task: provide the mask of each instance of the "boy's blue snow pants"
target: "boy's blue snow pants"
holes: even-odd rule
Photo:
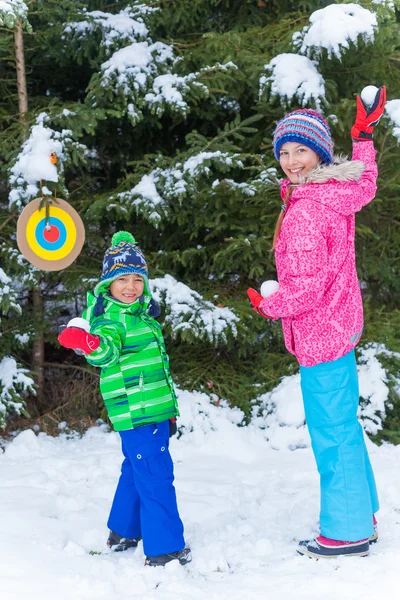
[[[346,541],[356,541],[370,537],[373,533],[373,515],[379,507],[374,476],[365,444],[363,431],[357,417],[359,399],[358,376],[354,350],[337,360],[310,367],[300,367],[301,385],[307,423],[320,478],[321,507],[320,511],[320,530],[322,535],[332,539]]]
[[[122,451],[125,457],[121,469],[121,474],[107,524],[110,530],[126,538],[136,538],[142,535],[144,552],[147,556],[155,556],[180,550],[185,547],[182,522],[179,516],[174,485],[173,464],[169,451],[169,421],[139,427],[135,429],[119,432],[122,440]]]

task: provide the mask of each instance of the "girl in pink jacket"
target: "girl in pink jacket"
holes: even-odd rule
[[[344,555],[363,556],[368,554],[370,542],[377,540],[375,513],[379,507],[374,477],[357,414],[359,398],[358,379],[354,348],[361,336],[363,327],[362,300],[355,262],[355,213],[372,200],[376,192],[377,169],[372,133],[383,112],[386,99],[386,88],[381,86],[371,107],[367,107],[358,96],[356,121],[352,129],[353,153],[351,161],[333,156],[333,143],[327,122],[318,112],[306,109],[294,110],[278,122],[274,135],[274,152],[287,178],[280,184],[283,204],[274,239],[274,243],[279,289],[266,299],[251,288],[248,293],[252,307],[265,318],[282,319],[286,347],[299,360],[302,392],[307,423],[320,477],[321,497],[320,534],[316,539],[299,542],[298,553],[318,558]]]

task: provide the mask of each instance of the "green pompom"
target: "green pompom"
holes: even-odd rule
[[[112,246],[117,246],[119,243],[124,242],[135,244],[137,243],[135,239],[132,234],[126,231],[119,231],[114,234],[112,238]]]

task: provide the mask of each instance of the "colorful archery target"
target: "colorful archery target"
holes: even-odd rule
[[[40,209],[41,199],[37,199],[30,202],[20,215],[17,225],[17,241],[20,251],[31,264],[44,271],[55,271],[63,269],[70,265],[78,256],[82,248],[85,238],[85,233],[82,221],[78,214],[72,206],[62,199],[53,200],[46,219],[46,210],[44,206]]]

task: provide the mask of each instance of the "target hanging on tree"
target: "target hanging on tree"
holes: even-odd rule
[[[78,257],[85,240],[85,233],[84,226],[80,217],[73,207],[67,202],[58,198],[46,203],[46,199],[39,198],[32,201],[25,207],[18,220],[17,227],[17,243],[21,252],[32,265],[44,271],[57,271],[66,268]]]

